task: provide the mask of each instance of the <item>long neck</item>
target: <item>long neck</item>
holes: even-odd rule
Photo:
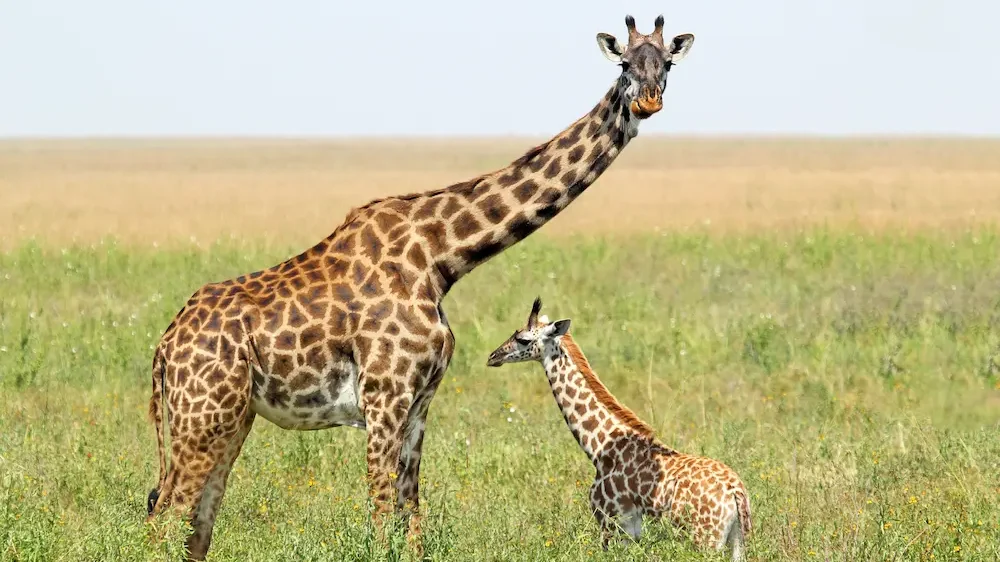
[[[556,349],[546,351],[543,363],[553,394],[567,424],[580,446],[594,464],[598,465],[601,454],[616,440],[628,436],[640,436],[658,444],[652,429],[613,396],[602,383],[573,339],[568,334],[563,336]]]
[[[442,276],[442,288],[445,292],[459,279],[487,260],[528,236],[568,206],[604,172],[638,130],[638,119],[631,114],[623,97],[625,83],[620,79],[590,112],[551,140],[531,150],[505,168],[444,190],[433,196],[441,199],[438,211],[450,228],[433,260]]]

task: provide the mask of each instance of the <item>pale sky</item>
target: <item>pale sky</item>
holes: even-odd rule
[[[0,136],[168,136],[545,135],[557,132],[594,106],[620,71],[600,54],[594,36],[603,30],[625,40],[624,14],[634,14],[641,32],[650,32],[657,13],[666,16],[665,36],[691,31],[697,37],[689,56],[672,70],[663,111],[642,125],[642,133],[691,134],[935,134],[1000,135],[1000,32],[1000,3],[992,0],[689,0],[681,2],[566,0],[422,0],[363,2],[339,0],[228,0],[155,2],[134,0],[0,0]]]

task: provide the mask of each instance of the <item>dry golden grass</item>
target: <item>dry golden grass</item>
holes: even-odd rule
[[[0,246],[9,247],[33,237],[49,243],[89,242],[108,235],[137,244],[216,239],[227,235],[305,244],[322,237],[339,224],[349,209],[378,196],[433,189],[503,166],[535,143],[538,139],[466,140],[410,140],[304,141],[266,140],[0,141]],[[926,227],[994,221],[1000,217],[1000,140],[941,140],[673,139],[640,136],[592,190],[541,232],[551,235],[586,231],[625,232],[707,226],[712,229],[775,227],[815,223],[857,223],[872,227]]]

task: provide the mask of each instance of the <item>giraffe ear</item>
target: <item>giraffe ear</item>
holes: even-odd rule
[[[673,38],[667,47],[667,51],[671,54],[670,61],[673,63],[677,63],[685,57],[693,44],[694,38],[694,34],[680,34]]]
[[[614,36],[606,33],[597,33],[597,43],[604,56],[613,62],[617,63],[621,62],[621,58],[625,51],[625,50]]]
[[[559,321],[554,322],[550,325],[552,329],[551,336],[554,337],[560,337],[564,335],[569,331],[571,322],[570,319],[557,320]]]

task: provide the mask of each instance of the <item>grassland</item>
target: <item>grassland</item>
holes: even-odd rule
[[[682,450],[719,458],[740,472],[750,490],[756,528],[750,549],[754,560],[995,560],[1000,558],[1000,251],[1000,142],[947,141],[651,141],[641,140],[604,179],[542,232],[471,274],[445,301],[459,344],[454,361],[431,409],[422,472],[427,556],[436,560],[709,560],[655,524],[641,543],[601,552],[584,497],[593,472],[565,428],[537,365],[485,368],[486,354],[522,321],[535,295],[543,296],[549,316],[573,318],[573,333],[610,389],[656,429],[662,440]],[[348,207],[379,194],[428,188],[510,160],[520,143],[474,143],[453,155],[444,141],[417,147],[400,142],[350,149],[327,144],[261,143],[13,144],[0,148],[0,238],[0,560],[159,560],[176,558],[182,527],[169,521],[152,530],[143,524],[145,495],[155,478],[154,436],[145,416],[152,345],[186,297],[201,284],[274,264],[338,224]],[[262,420],[257,423],[230,481],[210,556],[214,560],[360,560],[397,558],[374,545],[365,509],[363,433],[352,429],[288,433]]]
[[[178,241],[206,244],[233,237],[276,241],[294,247],[312,244],[337,226],[350,208],[373,197],[424,190],[457,182],[507,164],[540,139],[486,140],[375,141],[94,141],[0,142],[0,248],[12,249],[32,236],[48,244],[90,243],[112,234],[123,244],[148,246]],[[874,228],[959,228],[968,224],[995,224],[1000,218],[1000,140],[859,140],[781,139],[683,140],[641,137],[626,150],[596,186],[539,234],[557,236],[582,232],[623,234],[708,227],[715,232],[798,227],[807,225],[855,223]]]

